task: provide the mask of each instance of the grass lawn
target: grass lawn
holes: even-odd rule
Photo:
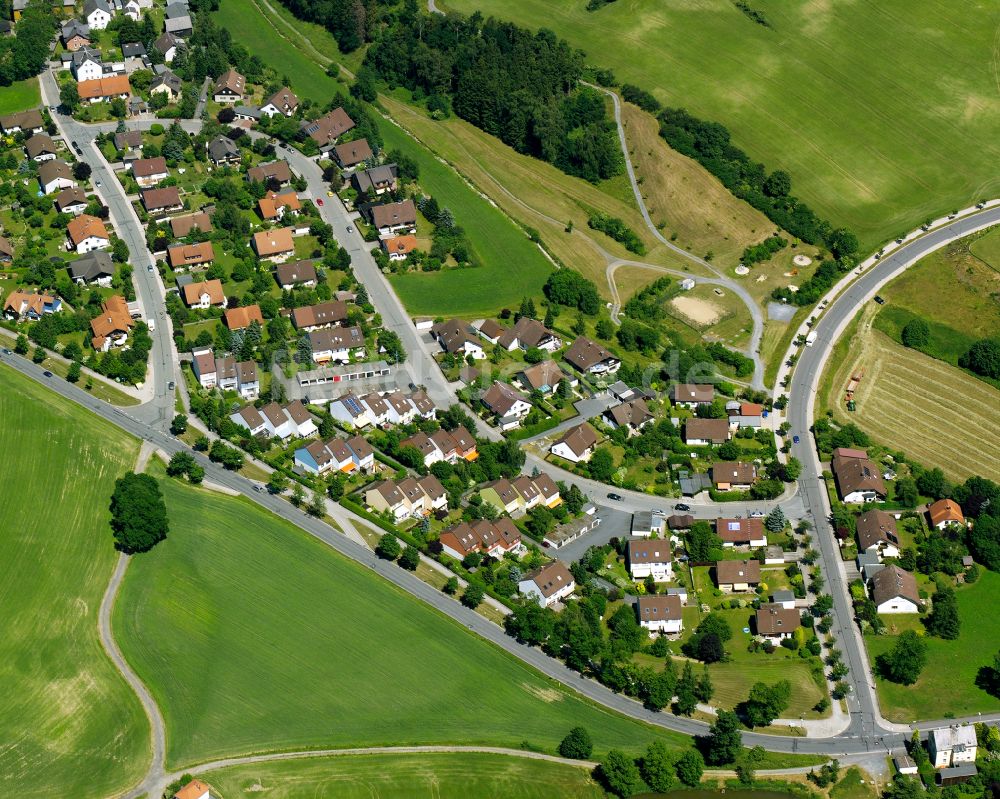
[[[829,795],[830,799],[874,799],[877,794],[875,787],[866,777],[865,773],[855,766],[848,769],[841,778],[830,790]]]
[[[991,696],[974,684],[979,668],[992,662],[1000,635],[995,612],[996,597],[1000,594],[1000,574],[982,569],[980,580],[972,586],[962,586],[957,589],[959,612],[962,625],[960,637],[952,642],[927,635],[928,659],[920,677],[913,686],[902,686],[877,678],[878,693],[882,712],[889,721],[909,721],[941,718],[951,714],[957,717],[983,712],[1000,712],[1000,699]],[[892,648],[896,640],[894,636],[865,636],[870,661]],[[897,624],[900,633],[906,629],[924,630],[916,616],[899,617],[883,616],[888,625]]]
[[[164,480],[164,489],[171,521],[170,537],[147,556],[130,565],[113,620],[122,650],[155,695],[167,723],[167,759],[171,767],[239,753],[296,748],[434,743],[485,743],[517,747],[525,740],[551,751],[570,727],[581,723],[593,732],[599,753],[614,745],[637,752],[658,736],[675,746],[688,745],[687,737],[657,731],[578,700],[521,664],[373,576],[367,569],[339,557],[321,543],[243,501]]]
[[[39,85],[37,76],[16,82],[0,90],[0,114],[4,115],[35,108],[41,104]]]
[[[988,265],[995,271],[1000,272],[1000,227],[995,227],[972,239],[970,249],[975,256]]]
[[[586,52],[588,62],[612,69],[620,81],[633,83],[653,92],[663,102],[728,126],[735,143],[772,170],[782,168],[793,177],[793,192],[834,223],[855,230],[865,250],[932,217],[997,193],[1000,181],[995,168],[1000,146],[994,134],[1000,122],[1000,104],[995,103],[995,74],[982,66],[994,62],[998,8],[989,0],[955,4],[894,0],[878,3],[787,3],[780,0],[756,0],[750,5],[764,14],[771,27],[754,24],[728,0],[708,0],[698,3],[663,3],[652,0],[620,0],[589,13],[581,0],[446,0],[446,8],[502,17],[533,28],[548,28]]]
[[[368,799],[376,796],[383,799],[435,798],[445,796],[492,797],[496,799],[545,799],[602,797],[606,794],[590,777],[587,769],[554,763],[496,755],[472,753],[348,756],[297,760],[233,767],[205,774],[201,777],[228,799],[255,797],[263,790],[270,799],[290,799],[307,796],[313,799]]]
[[[148,723],[135,696],[107,658],[98,640],[98,608],[116,559],[108,523],[108,503],[115,479],[133,466],[137,451],[137,442],[73,404],[57,399],[40,385],[5,366],[0,366],[0,441],[11,456],[0,463],[0,515],[0,557],[4,564],[0,585],[4,608],[3,635],[0,639],[0,738],[6,742],[0,750],[0,795],[100,797],[116,794],[140,776],[148,756]]]

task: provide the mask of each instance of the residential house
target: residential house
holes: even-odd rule
[[[15,290],[8,295],[3,308],[4,317],[9,320],[36,321],[49,314],[60,312],[62,302],[59,297],[46,294]]]
[[[582,373],[598,376],[617,372],[622,362],[604,347],[584,337],[578,337],[564,354],[563,358]]]
[[[85,0],[83,11],[84,17],[90,30],[103,30],[107,28],[114,14],[112,9],[107,0]]]
[[[178,217],[174,217],[169,220],[172,233],[175,238],[184,238],[195,232],[208,233],[214,230],[211,216],[205,211],[198,212]]]
[[[216,360],[212,348],[204,348],[192,350],[192,371],[200,386],[207,389],[211,389],[216,387],[218,382],[218,371],[216,365]]]
[[[699,405],[710,405],[714,400],[714,386],[710,384],[676,384],[670,388],[670,399],[675,406],[688,408],[693,410]]]
[[[535,485],[531,477],[527,475],[520,475],[510,483],[520,498],[519,505],[523,510],[527,511],[540,504],[542,497],[541,493]]]
[[[55,191],[76,186],[76,182],[73,176],[70,166],[62,160],[47,160],[38,167],[38,182],[43,194],[50,194]]]
[[[13,261],[14,251],[13,246],[9,240],[4,237],[0,237],[0,263],[10,263]]]
[[[773,605],[786,609],[795,609],[796,599],[793,591],[789,590],[777,590],[772,593],[771,599]]]
[[[193,779],[174,794],[174,799],[212,799],[209,786],[205,783],[197,779]]]
[[[225,307],[226,300],[221,280],[217,279],[213,279],[205,281],[189,283],[182,287],[182,297],[189,308],[207,309],[214,306]]]
[[[352,186],[360,193],[366,193],[370,196],[375,195],[380,195],[388,191],[393,191],[397,188],[398,168],[396,164],[385,164],[354,172],[351,177]]]
[[[161,215],[177,211],[183,210],[183,203],[180,196],[179,190],[176,186],[145,189],[139,192],[143,206],[148,213],[155,215]]]
[[[871,578],[870,589],[871,597],[876,606],[878,613],[891,614],[918,613],[922,605],[914,575],[893,564],[876,572]]]
[[[114,134],[114,143],[117,150],[128,153],[143,150],[143,141],[142,132],[138,130],[130,130]]]
[[[740,429],[745,428],[760,429],[762,425],[764,409],[762,405],[748,402],[731,401],[726,404],[726,411],[730,425]]]
[[[515,391],[507,384],[495,381],[482,397],[482,404],[493,414],[497,417],[497,423],[501,430],[507,430],[519,426],[523,418],[528,415],[532,407],[531,403]]]
[[[245,92],[245,77],[235,70],[231,68],[221,74],[214,85],[213,96],[217,103],[235,103],[243,100]]]
[[[654,415],[650,412],[644,399],[638,398],[612,407],[604,412],[603,417],[608,424],[614,429],[621,427],[626,429],[629,435],[638,435],[642,429],[654,421]]]
[[[831,466],[842,501],[849,504],[858,504],[886,500],[886,489],[879,468],[868,457],[864,449],[836,448],[832,454]]]
[[[376,229],[380,237],[384,238],[393,236],[402,232],[409,233],[416,233],[416,209],[412,200],[408,199],[402,201],[387,204],[367,206],[363,211],[371,223]]]
[[[181,97],[183,89],[182,79],[170,70],[165,70],[154,77],[150,84],[149,89],[150,94],[162,93],[166,96],[169,103],[173,103],[179,100]]]
[[[151,158],[142,158],[134,160],[131,164],[131,173],[140,187],[145,188],[157,185],[161,181],[169,177],[169,173],[165,158],[161,156]]]
[[[495,343],[508,351],[519,349],[526,351],[532,349],[539,349],[550,352],[558,350],[562,344],[561,339],[537,320],[527,317],[521,317],[512,328],[506,329],[498,336]]]
[[[363,138],[352,141],[338,144],[331,149],[334,159],[340,168],[346,170],[352,169],[368,161],[374,157],[373,153],[367,139]]]
[[[105,73],[105,68],[100,50],[85,46],[69,54],[68,64],[72,75],[78,81],[90,81],[102,78]]]
[[[134,323],[128,308],[126,300],[121,295],[112,295],[102,302],[100,314],[91,320],[92,337],[91,343],[95,351],[106,352],[113,347],[123,346],[126,342],[128,334]]]
[[[407,259],[410,253],[416,249],[417,245],[417,238],[412,235],[402,235],[380,240],[380,246],[387,254],[390,261],[402,261]]]
[[[367,411],[368,417],[373,425],[377,427],[382,427],[389,424],[390,412],[390,407],[388,402],[377,392],[370,392],[360,397],[360,402]]]
[[[11,134],[21,132],[34,134],[41,132],[46,128],[40,109],[31,109],[29,110],[0,116],[0,128],[6,134]]]
[[[412,391],[409,395],[409,398],[415,407],[419,416],[424,419],[430,420],[436,418],[436,407],[425,391],[421,389]]]
[[[883,557],[898,558],[900,554],[898,534],[896,520],[893,515],[878,509],[872,509],[858,516],[856,520],[856,530],[859,552],[874,552]]]
[[[422,432],[418,432],[410,436],[400,442],[400,447],[412,447],[417,449],[422,454],[424,465],[428,467],[437,462],[445,460],[445,455],[431,439],[428,435]]]
[[[143,43],[137,42],[132,43],[124,43],[121,45],[122,55],[125,61],[125,71],[128,76],[141,69],[149,69],[153,66]]]
[[[299,399],[285,405],[272,402],[259,409],[252,405],[247,405],[229,416],[233,423],[247,428],[252,435],[264,434],[286,440],[292,436],[307,437],[314,434],[318,429],[312,416]],[[237,387],[239,379],[239,370],[237,366]]]
[[[388,419],[390,423],[398,425],[407,424],[414,420],[417,415],[417,409],[413,402],[400,391],[396,390],[385,394],[383,398],[389,407]]]
[[[339,107],[329,112],[316,120],[304,121],[301,125],[303,132],[315,141],[321,150],[330,148],[339,137],[355,127],[355,124],[343,109]]]
[[[486,354],[476,337],[471,334],[469,323],[459,319],[453,319],[432,325],[431,334],[439,343],[445,352],[464,358],[470,356],[477,360],[485,359]]]
[[[686,444],[694,446],[717,444],[725,443],[730,438],[730,429],[727,419],[711,419],[691,418],[684,421],[684,439]]]
[[[287,189],[281,192],[270,192],[258,201],[258,212],[264,221],[283,221],[286,215],[297,215],[301,209],[301,202],[296,192],[292,189]]]
[[[290,117],[294,114],[299,104],[297,96],[287,87],[283,87],[273,94],[260,109],[262,113],[272,117],[279,114]]]
[[[100,250],[94,250],[69,263],[70,274],[74,282],[82,285],[95,284],[104,287],[109,287],[113,278],[115,271],[114,265],[110,256],[107,252]]]
[[[356,469],[365,472],[371,472],[374,468],[375,459],[374,456],[374,450],[366,439],[359,435],[355,435],[348,439],[346,443],[351,454],[352,461]]]
[[[531,480],[540,497],[540,503],[551,509],[556,507],[562,503],[561,493],[557,484],[547,473],[542,472],[532,476]]]
[[[40,133],[32,135],[25,143],[25,149],[28,157],[32,160],[39,163],[56,159],[58,150],[56,144],[47,134]]]
[[[313,260],[300,260],[288,263],[280,264],[276,267],[275,277],[278,284],[284,291],[302,287],[314,288],[317,284],[317,274]]]
[[[280,185],[287,185],[292,179],[292,175],[287,161],[283,160],[278,160],[261,164],[247,170],[247,179],[252,182],[256,182],[268,184],[273,180]]]
[[[228,164],[240,164],[242,157],[240,149],[232,140],[225,136],[219,135],[206,145],[206,149],[209,160],[216,166]]]
[[[649,537],[653,535],[659,536],[663,533],[664,525],[664,521],[663,517],[660,513],[655,514],[651,511],[636,510],[632,513],[631,530],[633,536]]]
[[[294,465],[308,473],[321,475],[333,470],[345,472],[352,472],[357,468],[355,464],[355,455],[343,439],[333,438],[325,442],[321,441],[314,442],[305,447],[296,450],[294,456]]]
[[[507,478],[502,478],[484,485],[479,493],[483,501],[492,505],[501,513],[505,512],[511,514],[523,510],[521,497]]]
[[[575,582],[570,572],[561,561],[552,561],[546,565],[525,574],[519,582],[518,589],[521,594],[535,599],[543,608],[560,602],[572,594],[575,589]]]
[[[337,300],[332,300],[327,302],[292,309],[292,323],[297,330],[306,332],[339,324],[347,321],[347,308],[345,303]]]
[[[149,112],[148,104],[139,96],[133,95],[129,97],[127,107],[127,114],[132,117],[142,115]]]
[[[188,38],[193,32],[193,24],[190,16],[184,15],[166,19],[164,21],[164,26],[165,32],[181,38]]]
[[[928,733],[927,746],[931,761],[935,769],[944,769],[962,764],[975,763],[977,752],[978,742],[974,723],[954,724],[947,727],[933,729]]]
[[[735,547],[767,547],[767,540],[762,518],[742,518],[736,519],[728,518],[717,518],[715,522],[716,533],[726,548]]]
[[[694,516],[690,514],[674,514],[666,518],[666,525],[669,530],[673,532],[690,530],[695,520]]]
[[[251,400],[256,399],[260,391],[260,383],[258,375],[256,362],[250,360],[237,362],[236,367],[237,384],[236,389],[243,399]]]
[[[128,77],[123,74],[118,75],[110,75],[93,80],[83,80],[78,83],[77,89],[81,102],[87,102],[93,104],[118,98],[127,100],[132,92]]]
[[[408,517],[420,515],[431,512],[431,499],[416,479],[408,477],[400,481],[389,480],[383,481],[365,490],[365,504],[376,513],[388,513],[397,523]],[[433,476],[430,476],[444,494],[444,490]],[[443,502],[446,506],[446,495]]]
[[[60,36],[64,46],[65,50],[72,53],[84,47],[89,47],[91,43],[89,26],[80,20],[76,19],[70,19],[62,23],[60,31]]]
[[[283,262],[294,254],[294,245],[292,229],[287,227],[277,229],[261,231],[254,234],[251,241],[251,246],[259,258],[279,262]]]
[[[319,363],[337,362],[346,363],[350,361],[352,350],[359,357],[363,356],[365,340],[360,328],[356,326],[347,327],[325,328],[309,331],[308,336],[314,362]]]
[[[761,582],[761,571],[759,561],[755,560],[742,561],[732,560],[717,561],[714,567],[717,585],[723,592],[747,592],[752,590]]]
[[[363,428],[373,423],[368,409],[353,392],[348,392],[328,402],[328,410],[333,418],[356,429]]]
[[[525,551],[520,532],[510,520],[502,517],[494,521],[478,520],[471,524],[462,522],[442,532],[439,538],[444,553],[459,560],[464,559],[468,554],[478,553],[498,558],[509,552],[519,554]]]
[[[764,604],[756,611],[755,618],[756,635],[776,644],[782,640],[794,637],[795,631],[802,625],[799,611],[793,608],[789,609],[778,604]]]
[[[556,390],[561,381],[566,380],[572,388],[579,384],[577,378],[566,374],[554,360],[545,360],[524,369],[519,375],[519,380],[527,391],[538,391],[543,394],[548,394]]]
[[[941,499],[929,505],[927,511],[931,526],[942,531],[952,525],[965,528],[966,522],[961,507],[953,499]]]
[[[184,47],[184,41],[180,37],[168,32],[164,32],[155,41],[153,46],[163,57],[164,62],[168,64],[174,60],[179,48]]]
[[[241,330],[247,328],[255,322],[263,327],[264,321],[261,310],[258,304],[250,304],[252,305],[240,306],[233,308],[229,308],[224,311],[224,320],[228,329],[232,331]]]
[[[646,595],[637,597],[636,610],[640,626],[655,635],[678,635],[683,630],[681,597],[677,595]]]
[[[565,434],[550,447],[550,452],[571,462],[576,463],[589,461],[597,441],[597,434],[589,424],[585,422],[567,430]]]
[[[496,345],[499,339],[507,330],[506,328],[493,319],[485,319],[480,325],[478,329],[478,334],[490,343]]]
[[[61,213],[67,213],[75,215],[81,214],[86,208],[88,204],[87,197],[83,189],[75,186],[61,190],[57,195],[54,202],[57,211]]]
[[[175,19],[190,15],[190,7],[187,0],[167,0],[164,13],[165,19]]]
[[[264,115],[258,106],[248,105],[238,105],[234,107],[235,117],[235,121],[245,123],[244,127],[251,127],[258,123]]]
[[[104,249],[110,246],[110,238],[103,221],[96,217],[86,214],[82,214],[70,220],[67,226],[67,235],[70,249],[81,255],[99,249]]]
[[[628,540],[626,551],[626,563],[631,577],[635,580],[644,580],[650,576],[656,582],[666,582],[672,579],[672,557],[670,539],[639,538]]]
[[[756,466],[752,463],[738,462],[721,462],[714,463],[711,468],[712,480],[716,489],[720,491],[748,491],[756,480],[757,476]]]

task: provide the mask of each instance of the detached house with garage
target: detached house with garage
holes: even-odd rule
[[[319,364],[334,362],[345,363],[350,362],[352,352],[359,357],[363,357],[365,342],[364,336],[359,326],[326,328],[310,331],[308,335],[313,361]]]
[[[28,157],[37,163],[42,163],[56,158],[58,150],[53,140],[47,134],[35,134],[25,142],[25,150]]]
[[[113,347],[119,347],[125,345],[130,330],[135,324],[129,312],[125,298],[119,295],[112,295],[101,303],[101,313],[91,321],[92,336],[91,343],[95,351],[106,352]]]
[[[95,284],[106,288],[110,286],[116,269],[109,254],[102,250],[96,250],[82,256],[69,264],[70,273],[73,280],[80,285]]]
[[[169,176],[169,171],[164,157],[158,156],[153,158],[143,158],[134,160],[131,164],[131,172],[138,185],[143,188],[154,186]]]
[[[531,391],[537,390],[543,394],[548,394],[556,390],[562,381],[566,380],[571,387],[578,386],[578,379],[566,374],[554,360],[545,360],[531,366],[526,367],[518,376],[519,381],[526,390]]]
[[[275,272],[276,281],[283,290],[289,290],[297,288],[314,288],[317,284],[317,273],[313,260],[300,260],[278,265]]]
[[[676,384],[670,388],[670,400],[676,406],[694,410],[700,405],[710,405],[714,400],[714,386],[710,384]]]
[[[72,171],[68,164],[61,160],[47,160],[38,167],[38,182],[43,194],[50,194],[56,191],[77,186]]]
[[[616,373],[621,365],[621,361],[609,351],[595,342],[584,337],[578,337],[564,354],[563,358],[572,366],[582,373],[597,376]]]
[[[754,560],[743,561],[727,560],[717,562],[714,568],[717,585],[722,592],[747,592],[753,590],[761,581],[760,561]]]
[[[57,211],[61,213],[67,213],[77,216],[86,210],[88,203],[87,197],[84,191],[77,187],[65,188],[57,194],[54,203]]]
[[[254,321],[263,327],[264,321],[260,307],[256,304],[241,306],[226,309],[224,313],[224,320],[227,327],[230,331],[242,330],[249,327]]]
[[[232,103],[241,102],[245,94],[245,77],[233,69],[229,69],[220,76],[214,85],[213,96],[216,102],[229,104]]]
[[[5,301],[3,311],[5,318],[9,320],[19,320],[36,321],[47,315],[61,311],[61,298],[47,294],[26,292],[18,290],[10,293]]]
[[[927,512],[931,526],[939,530],[943,530],[953,525],[959,527],[966,527],[966,522],[961,507],[953,499],[941,499],[929,505]]]
[[[669,539],[638,538],[628,540],[626,551],[626,562],[631,577],[635,580],[644,580],[650,576],[656,582],[666,582],[672,579],[672,553]]]
[[[431,334],[438,342],[445,352],[464,358],[470,356],[477,360],[485,359],[486,354],[476,336],[472,334],[470,325],[465,321],[458,319],[451,320],[438,323],[432,326]]]
[[[342,170],[351,170],[375,157],[366,138],[356,140],[339,144],[332,148],[332,154],[335,161]]]
[[[285,228],[256,232],[252,238],[251,245],[258,258],[278,262],[283,262],[294,255],[294,242],[291,228]]]
[[[218,136],[206,145],[206,149],[209,160],[216,166],[231,164],[240,164],[242,157],[240,149],[232,140],[224,136]]]
[[[550,447],[550,452],[571,462],[576,463],[589,461],[597,442],[597,434],[589,424],[585,422],[570,429]]]
[[[216,279],[187,284],[182,287],[182,297],[189,308],[205,309],[212,307],[225,307],[226,299],[221,281]]]
[[[416,233],[416,209],[412,200],[408,199],[403,201],[379,205],[369,205],[361,211],[377,231],[380,238],[385,238],[397,235],[401,233]]]
[[[717,462],[711,468],[712,481],[716,489],[722,491],[746,491],[750,489],[757,477],[756,467],[753,463],[735,462]]]
[[[671,595],[646,595],[637,597],[636,609],[639,625],[654,635],[679,635],[683,630],[681,597],[675,593]]]
[[[398,168],[396,164],[385,164],[354,172],[351,177],[351,182],[356,191],[360,193],[365,193],[369,196],[377,196],[396,189],[398,184]]]
[[[85,254],[95,250],[104,249],[110,247],[110,238],[103,221],[96,217],[84,213],[70,220],[67,226],[68,249],[80,254]]]
[[[885,557],[899,558],[900,553],[896,520],[893,515],[878,509],[874,509],[861,514],[856,521],[856,532],[859,552],[876,553],[880,558]]]
[[[518,427],[525,416],[530,412],[532,405],[521,395],[516,392],[507,384],[495,381],[482,397],[482,404],[497,418],[497,426],[502,430],[508,430]]]
[[[283,87],[273,94],[260,109],[262,113],[272,117],[279,114],[290,118],[295,112],[299,104],[297,96],[287,87]]]
[[[553,561],[544,566],[525,574],[518,584],[519,593],[536,601],[544,608],[560,602],[572,594],[575,589],[575,582],[571,574],[564,564],[559,561]]]
[[[750,547],[755,548],[767,546],[767,539],[764,529],[763,520],[759,518],[734,519],[718,518],[715,523],[716,533],[721,540],[724,548],[737,547]]]
[[[858,504],[884,501],[887,495],[885,485],[879,469],[869,458],[865,450],[846,448],[837,448],[832,451],[831,468],[835,478],[839,494],[843,502],[849,504]]]
[[[604,420],[614,429],[621,427],[627,430],[629,435],[638,435],[643,428],[654,422],[654,415],[650,412],[644,399],[638,398],[612,407],[605,411],[603,415]]]
[[[309,331],[340,324],[347,321],[347,308],[344,302],[337,300],[333,300],[316,305],[292,309],[292,322],[296,330],[308,332]]]
[[[922,604],[914,575],[893,564],[875,572],[870,581],[870,594],[879,614],[910,614],[919,612]]]
[[[322,151],[328,150],[338,138],[355,127],[355,123],[342,108],[338,107],[315,120],[305,121],[301,124],[302,131],[312,139]],[[369,148],[369,157],[371,157]]]
[[[562,346],[561,339],[537,320],[527,317],[521,317],[512,328],[503,330],[497,338],[495,343],[508,351],[519,349],[525,351],[536,348],[549,352],[554,352]]]
[[[214,250],[211,240],[195,244],[174,244],[167,248],[168,261],[172,270],[181,271],[194,267],[207,266],[214,262]]]
[[[141,201],[147,213],[159,216],[178,211],[183,210],[183,205],[178,188],[174,186],[169,187],[144,189],[140,193]]]
[[[779,604],[764,604],[757,611],[755,615],[756,634],[764,639],[776,644],[784,639],[793,637],[796,631],[801,625],[801,619],[799,611],[793,608],[789,609]]]

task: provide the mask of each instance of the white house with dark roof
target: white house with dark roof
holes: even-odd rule
[[[570,429],[559,439],[551,445],[550,452],[571,462],[576,463],[588,461],[592,455],[597,441],[597,434],[589,424],[585,422]]]
[[[575,589],[575,582],[571,574],[564,564],[559,561],[552,561],[544,566],[525,574],[518,584],[519,593],[536,601],[544,608],[560,602],[572,594]]]
[[[682,611],[682,603],[679,595],[670,595],[646,595],[637,597],[636,608],[638,620],[641,627],[656,635],[677,635],[683,630]]]
[[[649,538],[630,539],[627,543],[626,560],[630,575],[635,580],[644,580],[650,576],[656,582],[666,582],[672,579],[672,553],[669,539]]]

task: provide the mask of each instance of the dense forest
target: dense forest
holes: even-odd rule
[[[29,5],[24,11],[22,17],[15,27],[13,36],[0,37],[0,86],[7,86],[16,81],[35,76],[42,71],[49,53],[49,46],[56,28],[56,22],[49,4],[36,2]],[[10,19],[9,8],[3,18]]]

